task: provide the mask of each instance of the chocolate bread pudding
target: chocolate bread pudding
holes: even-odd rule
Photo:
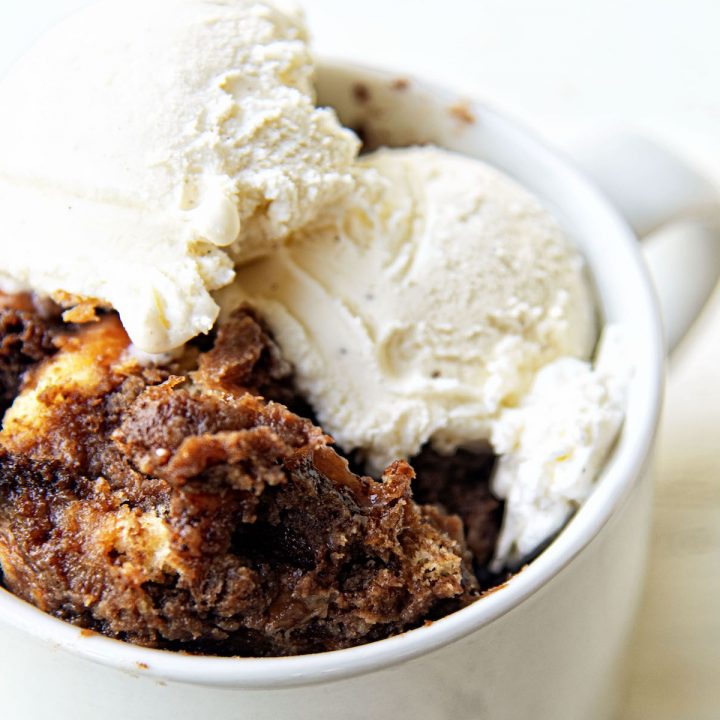
[[[613,345],[594,359],[600,319],[583,259],[561,224],[538,198],[497,167],[434,145],[379,149],[360,156],[351,111],[318,107],[307,27],[299,9],[271,0],[100,0],[50,32],[0,83],[6,111],[0,117],[0,393],[0,566],[4,587],[55,616],[109,636],[152,647],[221,655],[274,656],[345,648],[405,631],[464,607],[527,562],[564,524],[587,497],[623,421],[627,368]],[[349,99],[370,120],[380,86],[368,88]],[[384,91],[410,93],[407,83]]]
[[[128,338],[114,313],[84,325],[63,325],[57,312],[37,308],[29,297],[5,297],[0,319],[4,331],[0,367],[6,411],[0,441],[0,556],[6,588],[53,615],[111,636],[147,646],[222,655],[285,655],[336,649],[371,641],[411,628],[472,602],[481,592],[461,519],[442,508],[463,509],[457,491],[434,491],[426,506],[413,501],[414,471],[406,461],[394,462],[378,480],[354,474],[319,427],[288,408],[303,406],[293,388],[292,369],[253,310],[240,307],[207,339],[187,345],[181,354],[161,365],[144,365],[130,352]],[[476,562],[487,563],[499,526],[498,502],[475,483],[472,537]],[[437,468],[443,459],[423,457],[419,465]]]

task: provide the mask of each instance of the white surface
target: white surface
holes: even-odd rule
[[[318,51],[399,69],[433,78],[498,105],[562,147],[602,123],[631,124],[669,142],[715,177],[720,178],[720,59],[717,42],[720,6],[715,0],[587,0],[583,2],[523,0],[356,1],[305,0]],[[720,686],[716,683],[720,656],[720,581],[714,569],[720,562],[720,470],[715,429],[720,421],[720,384],[716,370],[720,362],[720,296],[715,299],[673,360],[658,469],[655,534],[649,583],[628,669],[628,694],[622,720],[693,718],[697,720],[716,720],[720,706]],[[0,7],[0,70],[41,27],[71,7],[84,4],[78,0],[2,0]]]

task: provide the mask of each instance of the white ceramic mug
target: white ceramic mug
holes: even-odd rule
[[[538,558],[506,584],[457,613],[402,635],[351,649],[308,656],[260,659],[195,657],[137,647],[89,633],[54,619],[0,589],[0,717],[9,720],[60,718],[119,720],[222,718],[228,720],[392,718],[396,720],[524,720],[590,720],[611,717],[624,646],[641,590],[650,510],[649,465],[661,402],[665,352],[658,306],[635,234],[603,195],[566,161],[487,107],[463,102],[447,91],[386,73],[326,62],[318,73],[319,101],[335,107],[345,123],[391,145],[431,141],[492,163],[527,186],[553,211],[584,253],[595,281],[599,306],[606,320],[623,325],[632,341],[627,355],[635,369],[622,436],[591,497],[552,544]],[[675,215],[716,201],[713,188],[656,146],[625,140],[620,156],[602,150],[587,160],[607,190],[616,196],[640,229],[658,226]],[[673,307],[692,295],[693,279],[674,263],[672,292],[665,304]],[[678,338],[700,303],[697,297],[669,331]],[[703,264],[719,268],[718,255],[709,250]]]

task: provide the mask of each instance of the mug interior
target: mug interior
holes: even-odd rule
[[[566,161],[512,123],[481,104],[465,100],[452,92],[392,73],[333,62],[320,63],[317,78],[319,104],[334,107],[344,124],[359,131],[369,146],[425,144],[430,142],[483,160],[510,175],[536,195],[556,217],[586,258],[595,287],[599,310],[605,322],[621,324],[629,341],[628,360],[635,370],[629,394],[626,418],[621,436],[590,497],[545,551],[504,585],[469,606],[427,626],[369,644],[343,650],[285,658],[228,658],[191,656],[139,647],[95,634],[56,619],[0,589],[0,623],[8,623],[48,643],[106,665],[132,672],[143,666],[147,675],[158,679],[214,686],[255,688],[297,686],[329,681],[377,670],[426,653],[478,629],[515,608],[563,569],[593,538],[622,503],[647,460],[656,429],[661,398],[664,356],[661,328],[653,292],[635,236],[605,199]]]

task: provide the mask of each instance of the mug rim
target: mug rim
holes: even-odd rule
[[[483,103],[462,98],[448,88],[388,70],[326,58],[318,63],[317,75],[335,75],[342,82],[392,82],[401,78],[448,107],[460,99],[483,118],[483,125],[490,133],[500,131],[505,141],[519,143],[531,153],[534,161],[573,187],[573,203],[580,198],[612,232],[610,240],[615,243],[615,251],[634,276],[636,309],[643,315],[647,332],[646,363],[634,382],[639,388],[634,402],[645,410],[634,437],[625,442],[602,472],[592,493],[559,534],[538,557],[499,587],[494,588],[468,606],[431,623],[385,639],[345,649],[300,656],[261,658],[197,656],[147,648],[109,638],[50,616],[0,587],[0,620],[42,641],[101,664],[160,680],[211,686],[260,689],[309,685],[360,675],[388,667],[426,654],[477,631],[509,613],[539,591],[574,560],[611,519],[642,474],[649,457],[659,421],[664,373],[664,346],[661,320],[655,294],[635,236],[618,212],[571,162],[536,138],[534,134]]]

